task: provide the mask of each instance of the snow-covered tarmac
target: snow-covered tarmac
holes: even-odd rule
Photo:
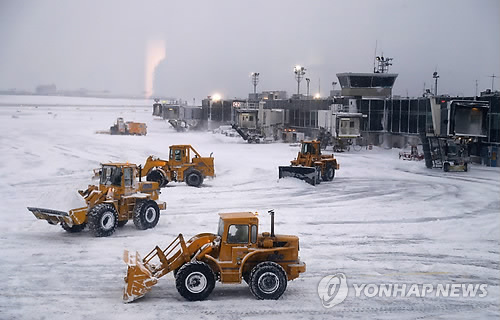
[[[299,149],[283,143],[248,145],[242,139],[207,133],[177,133],[163,120],[153,119],[151,106],[140,107],[96,106],[62,107],[46,106],[0,107],[0,269],[0,319],[258,319],[302,319],[306,318],[385,319],[461,319],[498,318],[500,295],[500,169],[473,165],[469,172],[445,173],[437,169],[427,170],[423,163],[398,160],[398,150],[374,149],[335,154],[341,166],[334,180],[314,187],[295,179],[277,179],[277,166],[289,164]],[[307,272],[288,284],[288,289],[279,301],[259,301],[254,298],[246,285],[217,285],[208,301],[187,302],[176,291],[173,276],[167,275],[143,298],[129,304],[122,303],[123,278],[127,270],[122,258],[123,249],[137,250],[144,255],[156,245],[165,246],[180,232],[188,237],[201,232],[216,232],[219,212],[259,211],[262,231],[269,231],[269,208],[276,211],[276,233],[299,235],[300,239],[300,257],[307,265]],[[202,188],[193,188],[181,183],[168,184],[160,196],[168,205],[155,229],[138,231],[131,222],[108,238],[94,238],[87,231],[77,234],[66,233],[62,228],[36,219],[25,207],[34,206],[65,210],[81,206],[84,202],[76,192],[91,183],[92,170],[102,162],[117,161],[141,164],[151,154],[166,158],[170,144],[191,144],[203,155],[214,154],[217,178],[206,180]],[[487,284],[487,297],[356,297],[352,289],[344,302],[330,309],[324,308],[317,294],[317,287],[322,277],[340,272],[345,273],[349,285],[365,283],[376,284],[400,283],[413,284]],[[119,116],[128,121],[147,122],[149,134],[145,137],[101,135],[94,132],[108,129]]]

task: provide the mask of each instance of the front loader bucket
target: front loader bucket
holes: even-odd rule
[[[130,253],[125,249],[123,258],[124,262],[128,265],[127,275],[124,280],[126,284],[125,287],[123,297],[124,302],[128,303],[140,298],[150,291],[152,286],[156,284],[158,280],[153,276],[151,271],[143,262],[138,252],[134,253]]]
[[[292,177],[297,178],[303,180],[312,185],[316,185],[317,181],[317,172],[314,167],[292,166],[279,166],[279,179],[286,177]]]
[[[32,207],[27,207],[28,210],[32,212],[35,216],[35,217],[39,219],[46,220],[51,224],[56,224],[62,222],[64,222],[69,225],[73,225],[72,219],[71,219],[70,215],[66,212],[49,209]]]

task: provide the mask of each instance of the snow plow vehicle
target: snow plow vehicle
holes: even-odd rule
[[[190,145],[173,145],[169,147],[169,160],[163,160],[152,156],[148,157],[145,164],[140,170],[140,174],[143,178],[145,175],[147,181],[153,181],[159,183],[160,188],[164,187],[171,181],[185,182],[190,186],[199,187],[203,182],[206,177],[215,177],[214,162],[212,154],[208,157],[203,157]]]
[[[264,136],[258,133],[256,129],[251,130],[247,128],[242,128],[235,124],[230,125],[243,139],[244,140],[251,144],[252,143],[258,143],[256,144],[263,142],[265,138]]]
[[[296,159],[291,161],[291,166],[279,166],[279,178],[292,177],[303,180],[312,185],[318,184],[322,181],[332,181],[335,175],[335,170],[339,170],[339,165],[333,154],[329,155],[321,155],[321,141],[301,141],[301,148]]]
[[[136,177],[139,167],[134,164],[124,163],[109,163],[102,165],[99,173],[100,181],[99,185],[89,185],[87,189],[78,191],[85,201],[86,206],[65,212],[50,209],[27,207],[38,219],[46,220],[50,224],[61,224],[63,229],[71,233],[80,232],[88,225],[92,234],[97,237],[104,237],[112,235],[116,228],[124,226],[131,218],[137,229],[143,230],[156,227],[160,217],[160,210],[166,209],[166,203],[159,200],[160,189],[157,182],[136,181]]]
[[[223,283],[239,283],[243,280],[249,285],[251,293],[258,299],[279,299],[286,289],[288,281],[295,279],[307,269],[305,263],[301,262],[298,255],[299,247],[299,237],[290,235],[274,235],[274,213],[271,209],[271,232],[264,232],[258,235],[258,217],[253,212],[225,213],[219,214],[218,234],[204,233],[199,234],[186,241],[181,233],[164,250],[157,246],[142,259],[137,252],[132,254],[125,249],[123,259],[128,266],[123,297],[124,302],[131,302],[145,295],[157,283],[158,279],[173,271],[177,290],[184,298],[191,301],[204,300],[211,294],[217,280]]]
[[[124,118],[119,117],[114,125],[110,127],[110,131],[108,132],[112,135],[146,135],[147,133],[147,127],[145,123],[133,122],[129,122],[131,121],[126,122],[122,119]]]

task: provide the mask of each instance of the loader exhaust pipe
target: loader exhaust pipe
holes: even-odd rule
[[[270,235],[271,237],[275,237],[274,228],[274,210],[269,210],[268,212],[271,216],[271,231]]]

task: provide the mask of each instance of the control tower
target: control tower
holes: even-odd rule
[[[392,58],[387,58],[376,56],[376,65],[373,73],[338,73],[337,75],[341,88],[341,95],[344,96],[367,97],[390,97],[392,94],[392,89],[398,74],[388,73]]]

